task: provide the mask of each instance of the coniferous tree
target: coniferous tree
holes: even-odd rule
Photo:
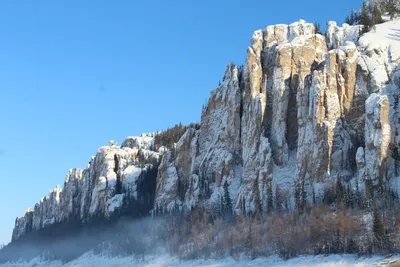
[[[229,187],[227,182],[226,180],[223,186],[224,192],[224,215],[229,219],[231,218],[232,214],[232,202],[229,191]]]
[[[303,211],[305,207],[306,209],[307,199],[307,193],[305,187],[305,180],[303,177],[301,185],[301,208]]]
[[[321,34],[322,35],[323,34],[321,30],[321,26],[319,22],[315,22],[314,25],[315,30],[315,34]]]
[[[313,204],[316,204],[316,198],[315,189],[313,185],[312,188],[312,198]]]
[[[356,25],[358,24],[360,20],[359,13],[354,9],[352,9],[350,17],[351,19],[352,25]]]
[[[374,23],[374,24],[378,24],[383,23],[382,14],[378,6],[379,5],[375,3],[373,6],[373,10],[372,12]]]
[[[363,34],[369,32],[374,25],[374,22],[370,16],[369,12],[368,3],[369,2],[364,2],[362,6],[361,12],[360,15],[360,23],[363,27],[362,26],[361,34]]]
[[[273,209],[273,195],[272,182],[270,179],[267,183],[267,212],[271,212]]]
[[[372,205],[373,197],[373,184],[371,179],[370,178],[366,178],[365,181],[366,195],[365,200],[366,198],[366,205],[369,209]]]
[[[345,200],[346,206],[347,208],[352,207],[353,207],[353,194],[349,185],[346,187]]]
[[[186,126],[183,126],[182,123],[178,123],[180,124],[177,124],[173,127],[161,132],[156,134],[154,140],[154,149],[158,149],[159,147],[164,146],[168,148],[168,149],[172,149],[175,143],[177,143],[182,135],[186,132],[186,130],[190,128],[199,129],[200,125],[196,123],[192,123]]]
[[[336,196],[336,200],[337,204],[338,204],[344,200],[344,188],[343,186],[341,177],[339,176],[336,182],[335,192]]]
[[[246,206],[245,199],[243,196],[242,201],[242,214],[245,215],[246,215]]]
[[[377,3],[378,1],[379,8],[381,12],[388,12],[390,16],[391,19],[393,19],[399,11],[400,7],[400,1],[398,0],[378,0]]]
[[[281,191],[279,185],[276,185],[275,196],[275,201],[276,209],[277,211],[281,211],[282,207],[282,196]]]
[[[224,213],[225,208],[224,206],[224,202],[223,195],[220,195],[219,211],[218,212],[219,216],[220,216],[222,217]]]
[[[373,223],[374,243],[376,248],[381,249],[385,248],[386,243],[385,236],[385,232],[384,225],[382,220],[382,216],[380,210],[377,206],[375,206],[373,212]]]
[[[121,194],[122,192],[122,184],[119,169],[119,160],[117,154],[115,154],[114,157],[114,172],[116,173],[117,177],[116,185],[115,190],[115,194]]]
[[[350,24],[348,25],[352,25],[351,22],[351,20],[349,16],[347,15],[345,19],[345,23]]]
[[[350,25],[357,25],[359,22],[359,15],[357,11],[353,9],[352,8],[350,15],[347,16],[345,20],[345,24],[346,23]]]
[[[255,181],[253,190],[255,197],[255,213],[257,218],[260,219],[260,217],[262,213],[262,208],[259,189],[259,185],[258,178],[259,180],[258,176]]]

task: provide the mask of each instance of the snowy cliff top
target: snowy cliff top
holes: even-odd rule
[[[126,138],[121,145],[121,148],[128,147],[132,148],[135,147],[138,149],[145,148],[143,149],[150,150],[154,142],[155,133],[149,133],[147,134],[142,134],[139,136],[130,136],[126,137]]]
[[[360,38],[358,42],[361,49],[367,52],[373,50],[379,50],[383,51],[387,50],[392,63],[400,63],[400,18],[398,18],[381,24],[376,25],[376,28],[365,34]]]

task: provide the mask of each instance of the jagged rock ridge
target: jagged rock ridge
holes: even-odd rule
[[[136,137],[129,137],[119,146],[112,141],[106,146],[99,148],[96,154],[90,161],[85,169],[76,168],[70,170],[66,176],[63,189],[59,186],[49,192],[48,196],[41,199],[39,203],[35,205],[33,209],[28,209],[23,217],[16,219],[12,239],[17,240],[27,232],[42,230],[55,224],[68,222],[74,220],[83,224],[93,218],[109,218],[126,207],[132,212],[148,214],[153,205],[156,175],[153,181],[149,179],[142,181],[146,173],[158,166],[158,162],[165,148],[161,147],[156,150],[154,144],[154,134],[144,134]],[[146,193],[138,187],[151,187],[152,182],[154,186],[152,195],[151,188]],[[147,186],[142,186],[144,182]]]
[[[365,181],[370,180],[375,184],[385,175],[385,187],[398,194],[398,129],[398,123],[399,59],[393,46],[400,46],[399,42],[390,44],[369,42],[370,37],[361,37],[357,42],[360,26],[350,26],[346,24],[339,28],[335,22],[329,22],[326,37],[316,33],[313,24],[301,21],[288,25],[276,25],[254,32],[244,67],[238,67],[231,63],[227,67],[223,84],[212,92],[207,106],[203,111],[200,130],[187,132],[179,142],[176,149],[166,154],[159,169],[156,197],[156,205],[168,210],[180,209],[189,210],[201,201],[210,210],[218,210],[223,193],[222,185],[227,181],[236,212],[246,212],[266,211],[277,205],[275,193],[278,186],[285,203],[278,203],[288,209],[295,206],[322,200],[325,188],[337,179],[341,179],[353,190],[365,194]]]
[[[232,208],[238,213],[261,212],[276,207],[290,209],[297,205],[321,201],[325,188],[339,178],[353,190],[365,193],[366,181],[376,184],[383,181],[385,187],[398,194],[399,188],[399,111],[400,60],[392,43],[371,42],[367,35],[358,39],[359,26],[344,25],[340,28],[335,22],[329,22],[326,37],[315,33],[314,25],[301,20],[290,25],[275,25],[253,32],[244,67],[239,67],[231,63],[227,67],[222,84],[211,92],[207,107],[203,109],[199,130],[188,129],[173,149],[154,149],[152,135],[128,138],[120,147],[113,144],[101,148],[85,170],[72,168],[67,176],[63,189],[57,187],[32,210],[28,210],[23,217],[17,219],[13,235],[14,241],[29,231],[46,228],[50,224],[67,222],[71,217],[77,218],[83,223],[94,216],[109,217],[119,212],[128,199],[137,200],[130,205],[135,209],[142,205],[138,198],[137,179],[145,169],[158,165],[158,159],[162,156],[157,175],[154,200],[153,212],[189,211],[201,202],[209,211],[218,210],[223,193],[223,185],[227,184],[234,204]],[[283,203],[277,203],[275,193],[279,190]]]

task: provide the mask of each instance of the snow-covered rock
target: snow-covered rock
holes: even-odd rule
[[[366,179],[377,179],[382,172],[382,163],[386,160],[388,149],[391,139],[391,129],[389,119],[389,111],[390,107],[388,97],[385,95],[381,95],[374,93],[367,99],[365,107],[366,111],[365,136],[365,152],[366,174]]]
[[[343,45],[348,41],[355,43],[357,40],[359,36],[360,31],[362,27],[358,25],[354,26],[344,23],[340,28],[335,21],[331,21],[327,23],[327,29],[326,33],[327,43],[329,49],[334,49],[339,47]]]
[[[138,137],[129,137],[123,142],[121,147],[117,146],[115,142],[110,141],[108,146],[104,146],[98,149],[96,156],[92,157],[89,163],[85,169],[75,168],[70,170],[66,176],[63,188],[59,186],[49,192],[48,196],[43,198],[35,205],[33,210],[29,209],[22,218],[16,218],[15,228],[13,232],[13,240],[17,240],[24,234],[33,230],[41,230],[57,223],[67,223],[70,221],[78,221],[84,224],[93,217],[101,217],[108,218],[112,215],[117,212],[125,205],[138,197],[138,187],[139,183],[147,181],[139,181],[140,175],[155,164],[157,164],[162,154],[153,150],[154,134],[143,134]]]
[[[16,220],[13,239],[17,239],[28,231],[44,228],[51,224],[77,220],[84,223],[96,216],[109,217],[121,210],[128,200],[136,200],[140,197],[138,184],[142,182],[142,173],[161,160],[154,188],[154,212],[189,211],[200,202],[209,210],[220,210],[221,199],[225,197],[226,184],[235,212],[261,212],[276,207],[290,209],[296,204],[317,201],[321,198],[325,187],[333,184],[338,177],[351,188],[363,194],[367,178],[376,181],[384,172],[386,187],[400,194],[399,159],[400,133],[400,107],[399,103],[400,81],[400,41],[393,36],[393,31],[400,31],[400,20],[396,19],[376,26],[376,30],[359,37],[359,27],[345,24],[340,27],[329,21],[326,36],[316,34],[314,26],[302,20],[289,25],[275,25],[253,32],[244,67],[239,67],[232,63],[227,66],[222,84],[211,92],[207,107],[202,112],[200,129],[188,129],[175,146],[170,150],[154,145],[154,134],[143,134],[137,137],[128,137],[119,148],[114,141],[109,146],[101,147],[85,169],[71,169],[66,178],[63,190],[59,187],[54,190],[23,217]],[[277,192],[285,203],[277,203]],[[141,205],[139,201],[133,201],[134,205]]]
[[[212,91],[207,107],[203,111],[201,122],[201,132],[190,129],[184,134],[174,150],[166,153],[159,168],[158,181],[156,195],[156,204],[166,212],[177,208],[190,210],[200,200],[211,200],[206,203],[211,207],[215,204],[215,199],[220,200],[221,186],[226,182],[230,184],[233,192],[232,198],[236,201],[237,191],[234,181],[240,179],[235,174],[235,166],[239,165],[240,135],[240,123],[241,93],[239,85],[239,68],[233,64],[229,64],[226,70],[223,83],[220,87]]]
[[[377,32],[371,32],[361,37],[358,44],[360,26],[352,26],[345,24],[340,27],[334,22],[329,22],[326,37],[316,34],[313,24],[301,21],[288,25],[275,25],[253,32],[244,67],[232,72],[232,63],[228,67],[225,76],[231,78],[212,92],[208,107],[203,113],[201,124],[189,147],[165,155],[158,175],[159,185],[156,196],[156,202],[166,209],[177,206],[191,208],[195,203],[204,202],[209,209],[218,206],[223,193],[221,186],[227,180],[232,199],[236,202],[236,212],[255,212],[259,209],[267,210],[270,197],[274,206],[277,187],[288,196],[288,208],[294,205],[294,192],[299,189],[306,191],[306,199],[300,200],[308,202],[324,193],[320,188],[340,177],[355,190],[363,191],[366,177],[371,175],[375,179],[385,167],[390,176],[391,186],[397,185],[399,180],[392,155],[396,155],[400,138],[390,130],[398,127],[400,112],[398,102],[400,67],[394,67],[392,51],[400,47],[400,42],[384,45],[375,37],[379,37],[378,29],[399,26],[396,20],[377,26]],[[188,161],[184,164],[176,164],[176,158],[183,154]],[[180,195],[179,190],[180,180],[190,185]],[[181,141],[189,143],[186,134]],[[217,95],[227,96],[218,101]]]

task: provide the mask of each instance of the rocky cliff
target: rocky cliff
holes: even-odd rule
[[[82,223],[99,216],[106,218],[120,213],[126,205],[131,213],[137,208],[145,212],[160,212],[189,211],[201,202],[209,211],[218,211],[227,188],[233,203],[232,210],[238,213],[250,213],[267,211],[273,209],[286,209],[322,201],[326,190],[339,179],[351,190],[365,195],[366,183],[383,187],[396,194],[400,193],[399,160],[399,130],[400,42],[396,39],[383,38],[377,33],[398,27],[399,20],[377,25],[376,31],[358,38],[359,26],[344,25],[340,27],[334,22],[330,22],[325,36],[316,33],[313,24],[301,21],[288,25],[275,25],[254,32],[244,66],[228,65],[221,85],[212,91],[207,105],[202,112],[200,129],[188,129],[172,149],[154,149],[154,134],[127,138],[120,147],[114,144],[100,148],[85,169],[73,169],[67,174],[63,190],[59,186],[16,221],[12,240],[17,240],[27,232],[45,228],[49,225],[66,222],[72,218]],[[142,174],[158,165],[158,176]],[[139,188],[146,188],[146,195],[142,192]]]
[[[156,152],[154,146],[154,134],[143,134],[137,137],[127,137],[120,147],[112,141],[106,146],[99,148],[95,156],[90,161],[85,169],[70,169],[66,176],[63,188],[58,186],[36,204],[33,209],[28,209],[23,217],[16,219],[12,239],[16,240],[28,232],[43,230],[57,224],[66,224],[72,221],[84,224],[92,219],[107,218],[118,214],[126,209],[131,213],[147,215],[153,205],[156,174],[151,176],[151,168],[157,167],[161,154],[165,148],[161,146]]]
[[[358,40],[359,26],[344,25],[339,28],[335,22],[329,22],[326,37],[315,33],[314,25],[302,21],[288,25],[276,25],[254,32],[247,53],[247,60],[242,68],[229,63],[226,71],[223,84],[212,92],[207,106],[203,111],[199,132],[188,131],[179,142],[175,151],[167,153],[162,162],[159,172],[155,203],[169,210],[177,207],[189,210],[201,201],[210,209],[217,209],[223,194],[222,184],[227,183],[236,212],[247,212],[266,211],[272,208],[292,208],[296,205],[321,201],[325,190],[335,180],[340,179],[355,191],[364,193],[366,178],[377,184],[379,179],[384,180],[384,186],[398,193],[398,130],[399,56],[396,52],[400,46],[398,41],[386,42],[372,42],[374,33],[369,33]],[[282,203],[276,203],[276,190],[281,194]]]

